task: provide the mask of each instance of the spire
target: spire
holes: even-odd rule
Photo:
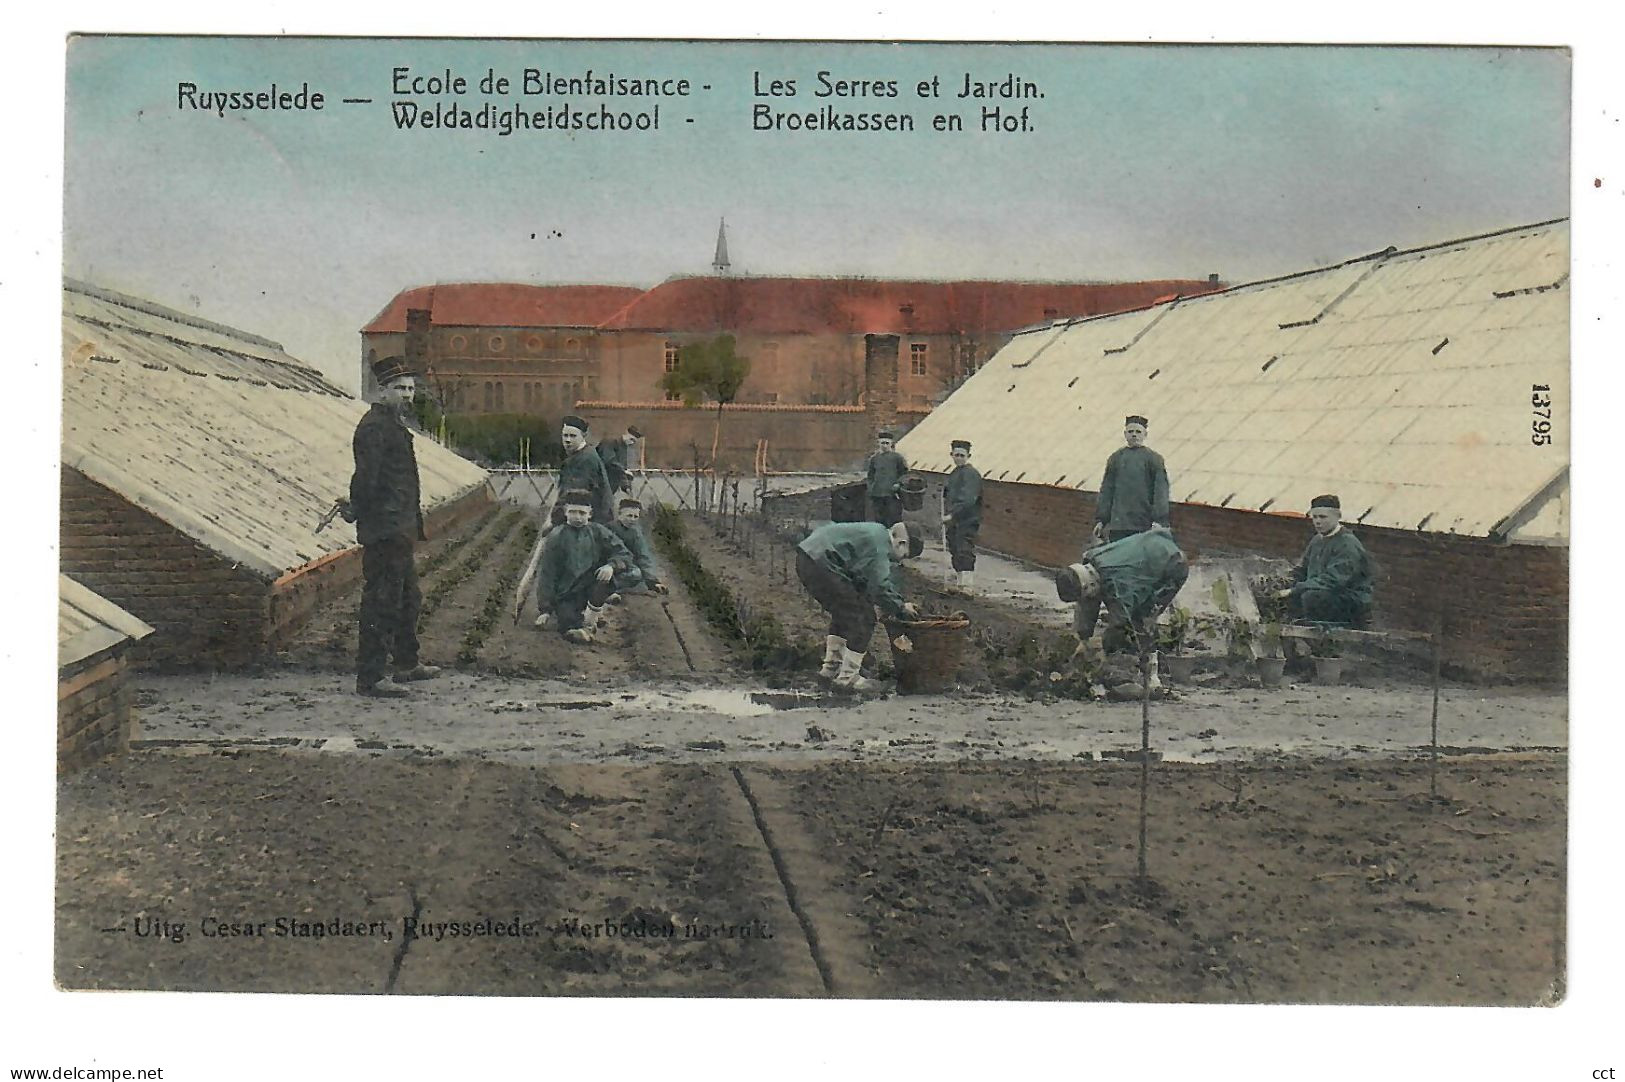
[[[713,268],[717,274],[722,275],[727,274],[730,266],[727,250],[725,227],[725,218],[719,221],[719,227],[713,264]]]

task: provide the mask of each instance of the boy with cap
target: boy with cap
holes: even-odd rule
[[[1109,456],[1096,500],[1096,520],[1093,532],[1097,543],[1115,541],[1149,529],[1154,525],[1168,526],[1170,522],[1168,478],[1163,458],[1156,452],[1144,446],[1148,425],[1145,416],[1131,415],[1125,418],[1124,437],[1126,445]]]
[[[857,691],[869,690],[873,683],[861,676],[861,668],[875,625],[877,603],[890,617],[919,615],[916,606],[903,600],[901,592],[901,560],[918,556],[923,549],[923,534],[916,522],[887,527],[878,523],[829,523],[813,531],[797,549],[797,575],[802,584],[831,618],[821,676],[842,688]]]
[[[353,440],[354,469],[347,502],[340,508],[344,518],[356,524],[357,541],[362,545],[363,590],[360,609],[356,691],[365,696],[398,698],[409,695],[400,683],[434,678],[441,670],[420,663],[416,625],[421,598],[414,563],[415,542],[424,538],[418,473],[412,435],[406,424],[416,392],[416,380],[402,356],[390,356],[372,364],[381,395],[357,425]],[[385,678],[386,664],[393,661],[393,682]]]
[[[1155,620],[1172,602],[1189,575],[1186,562],[1169,529],[1161,526],[1088,550],[1081,561],[1059,572],[1056,582],[1059,599],[1076,604],[1074,622],[1081,652],[1092,636],[1104,604],[1107,620],[1102,647],[1108,654],[1128,650],[1144,655],[1152,650]]]
[[[964,440],[952,440],[951,445],[951,458],[955,465],[945,482],[943,495],[945,540],[960,587],[968,589],[973,585],[976,551],[982,508],[982,478],[978,470],[969,464],[971,444]]]
[[[1301,561],[1293,570],[1294,585],[1278,592],[1276,597],[1287,600],[1290,614],[1305,621],[1363,627],[1368,621],[1373,594],[1371,560],[1362,543],[1341,524],[1340,500],[1336,495],[1326,494],[1312,498],[1309,514],[1315,533],[1309,542]]]
[[[632,485],[631,468],[637,443],[643,434],[637,426],[631,425],[622,437],[614,440],[605,440],[598,445],[597,452],[604,466],[611,491],[631,491]]]
[[[561,439],[566,455],[559,472],[558,483],[561,497],[556,500],[550,516],[551,524],[556,527],[565,521],[565,511],[561,495],[572,490],[585,492],[589,498],[593,521],[604,525],[613,520],[612,490],[602,459],[587,446],[588,423],[578,415],[564,417],[561,423]]]
[[[901,484],[909,469],[908,463],[894,448],[894,434],[887,429],[877,434],[877,450],[869,456],[866,467],[867,485],[871,521],[890,527],[898,523],[902,516]]]
[[[660,595],[668,592],[660,578],[650,544],[640,525],[642,505],[639,501],[630,497],[623,497],[618,503],[616,520],[609,525],[610,531],[628,550],[634,566],[626,571],[616,574],[613,585],[615,592],[608,599],[612,604],[620,600],[620,592],[642,586]]]
[[[582,489],[565,490],[557,503],[563,508],[564,522],[547,536],[537,573],[537,627],[546,627],[552,622],[566,639],[577,644],[591,642],[603,613],[603,607],[614,590],[614,577],[633,568],[632,556],[607,526],[592,521],[592,496]]]

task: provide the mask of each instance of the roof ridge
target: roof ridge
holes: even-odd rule
[[[286,353],[282,344],[252,333],[174,310],[150,301],[101,287],[79,280],[63,276],[64,290],[83,294],[192,327]]]

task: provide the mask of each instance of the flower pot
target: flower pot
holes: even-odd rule
[[[1286,662],[1284,657],[1259,656],[1255,662],[1262,686],[1272,688],[1280,686],[1283,679]]]
[[[1340,657],[1316,657],[1313,659],[1316,675],[1316,682],[1322,684],[1335,684],[1341,681],[1344,668],[1344,659]]]
[[[1179,654],[1164,654],[1160,655],[1159,668],[1170,680],[1183,683],[1189,682],[1194,674],[1198,659],[1195,655]]]

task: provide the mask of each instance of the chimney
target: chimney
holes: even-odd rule
[[[1216,273],[1209,273],[1207,280],[1209,285],[1217,285],[1220,280],[1220,276]]]
[[[887,334],[865,334],[864,400],[871,441],[883,430],[895,427],[897,419],[900,336]]]
[[[429,334],[431,323],[431,313],[429,309],[408,308],[406,314],[406,328],[404,354],[408,366],[413,373],[421,378],[427,373]]]

